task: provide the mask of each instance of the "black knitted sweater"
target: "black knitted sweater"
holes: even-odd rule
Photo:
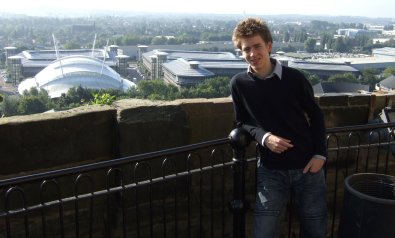
[[[318,155],[327,156],[325,137],[325,127],[323,113],[315,101],[312,87],[303,74],[299,71],[290,67],[282,66],[282,75],[281,79],[276,75],[267,79],[259,79],[246,72],[240,73],[234,76],[231,81],[231,92],[234,105],[236,121],[238,125],[246,129],[259,144],[261,160],[265,166],[271,169],[296,169],[303,168],[314,155]],[[262,137],[268,132],[289,139],[294,146],[283,153],[279,154],[273,153],[268,149],[261,145]]]

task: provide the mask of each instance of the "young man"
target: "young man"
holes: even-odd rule
[[[233,33],[233,40],[236,47],[240,49],[244,58],[249,64],[247,71],[235,75],[231,81],[231,91],[237,124],[247,130],[259,144],[260,157],[257,166],[257,192],[254,216],[254,238],[270,238],[279,236],[279,222],[288,200],[290,191],[294,191],[294,196],[301,224],[301,237],[322,238],[326,237],[327,214],[326,199],[326,186],[323,169],[326,158],[325,128],[323,114],[315,101],[312,87],[303,74],[295,69],[283,66],[276,60],[269,57],[272,50],[272,37],[267,25],[259,19],[248,18],[237,25]]]

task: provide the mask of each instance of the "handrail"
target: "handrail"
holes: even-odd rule
[[[176,154],[214,146],[222,145],[230,143],[229,138],[224,138],[183,146],[147,153],[131,156],[124,157],[116,159],[89,164],[77,166],[40,173],[0,180],[0,187],[8,186],[42,179],[46,179],[73,174],[80,172],[85,172],[105,168],[111,166],[118,166],[137,161],[141,161],[162,156],[168,156]],[[326,133],[346,132],[375,129],[395,127],[395,123],[378,123],[374,124],[360,125],[351,126],[327,128]]]
[[[327,128],[326,132],[328,133],[345,132],[357,131],[364,130],[379,129],[384,128],[388,128],[395,127],[395,123],[393,122],[389,123],[376,123],[372,124],[360,125],[349,126],[339,127]]]
[[[0,180],[0,187],[3,187],[27,182],[36,181],[42,179],[51,179],[57,177],[78,173],[101,169],[107,168],[111,166],[118,166],[133,162],[146,160],[163,156],[169,156],[180,153],[188,152],[209,147],[214,146],[222,145],[230,143],[229,138],[223,138],[189,145],[173,148],[152,152],[131,156],[124,157],[116,159],[77,166],[45,172],[22,176],[8,179]]]
[[[145,190],[149,190],[149,205],[153,203],[151,191],[154,185],[161,186],[162,194],[159,190],[155,202],[161,199],[164,224],[166,228],[166,214],[174,213],[176,217],[179,202],[177,190],[170,190],[169,194],[174,192],[168,202],[175,208],[166,212],[166,205],[167,199],[166,186],[172,185],[184,187],[184,181],[189,187],[184,191],[182,187],[180,191],[187,192],[186,204],[188,205],[188,222],[191,222],[190,194],[193,180],[197,181],[199,201],[203,201],[202,192],[211,189],[211,208],[213,213],[214,179],[213,175],[218,171],[222,180],[221,184],[225,185],[224,175],[230,168],[233,172],[233,196],[228,205],[229,210],[233,213],[233,237],[245,238],[246,234],[246,213],[250,206],[245,193],[247,164],[257,159],[247,159],[245,153],[251,138],[250,134],[241,128],[235,128],[227,138],[212,140],[194,144],[110,160],[28,175],[0,180],[0,189],[8,189],[5,193],[5,210],[0,212],[0,218],[4,220],[9,227],[11,217],[19,216],[25,219],[24,224],[28,224],[27,217],[31,212],[40,210],[45,221],[45,212],[50,207],[59,207],[61,214],[63,204],[76,204],[76,223],[79,224],[78,211],[78,203],[83,200],[92,202],[94,198],[101,197],[107,199],[107,213],[116,212],[109,209],[125,209],[123,195],[133,191],[136,201],[136,214],[139,214],[138,209],[139,204],[138,197],[140,192],[148,196]],[[335,169],[334,194],[332,217],[332,238],[335,233],[336,205],[338,175],[340,164],[344,162],[347,166],[349,160],[353,160],[347,156],[350,151],[357,151],[356,170],[358,170],[359,149],[367,148],[366,171],[368,170],[368,160],[371,147],[382,149],[386,150],[385,172],[387,171],[390,146],[394,144],[392,133],[395,127],[395,123],[377,123],[373,124],[326,128],[327,142],[333,136],[337,145],[327,150],[337,151],[337,155],[333,161]],[[100,187],[96,190],[92,189],[85,193],[68,194],[64,197],[48,202],[42,199],[40,203],[27,204],[25,200],[17,207],[9,206],[11,200],[11,193],[15,193],[24,199],[29,196],[24,194],[23,187],[31,182],[41,181],[40,194],[47,181],[55,181],[62,176],[81,174],[91,179],[89,174],[83,173],[101,169],[109,169],[106,174],[107,178],[106,187]],[[151,159],[158,159],[163,158],[162,165],[162,176],[156,177],[151,177],[151,167],[148,174],[134,181],[124,180],[123,168],[113,168],[136,163],[135,170],[141,162],[146,163]],[[232,160],[222,161],[215,164],[210,159],[210,165],[203,164],[200,155],[196,156],[198,165],[192,165],[190,156],[196,153],[201,149],[211,149],[216,146],[230,146],[233,150]],[[187,170],[179,171],[173,168],[173,174],[167,174],[164,169],[169,156],[173,156],[178,154],[189,155],[186,159]],[[354,134],[353,131],[361,131],[363,136],[370,132],[367,145],[358,143],[345,146],[339,144],[338,136],[347,133]],[[199,226],[202,227],[202,208],[200,202],[198,210],[199,216]],[[342,149],[347,151],[346,159],[338,157]],[[203,183],[203,175],[212,180],[210,184]],[[211,238],[214,233],[212,228],[214,217],[211,213]],[[222,189],[222,202],[225,202],[225,186]],[[376,157],[376,172],[379,164],[379,152]],[[225,221],[222,219],[222,233],[224,237]],[[74,185],[81,185],[78,178],[74,180]],[[381,141],[382,131],[385,135],[385,142]],[[116,180],[113,186],[109,182],[111,178]],[[372,134],[379,136],[371,141]],[[289,238],[292,230],[289,224]],[[292,221],[290,212],[289,219],[290,225]],[[172,160],[171,167],[176,161]],[[137,232],[140,228],[138,221]],[[223,210],[222,217],[226,216]],[[175,216],[175,225],[178,221]],[[152,165],[157,165],[155,160]],[[25,228],[27,235],[29,230]],[[394,166],[393,161],[390,166]],[[93,186],[92,182],[88,183]],[[61,188],[56,185],[57,189]],[[151,237],[153,233],[151,229]]]

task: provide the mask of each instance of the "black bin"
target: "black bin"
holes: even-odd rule
[[[344,202],[339,225],[339,238],[395,238],[395,177],[387,175],[370,173],[362,173],[348,176],[345,180]]]

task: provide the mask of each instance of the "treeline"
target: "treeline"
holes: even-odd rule
[[[198,85],[187,88],[179,88],[173,85],[164,83],[162,80],[143,80],[138,82],[136,87],[124,92],[117,90],[96,90],[79,87],[71,88],[67,93],[56,99],[51,99],[45,90],[38,90],[34,88],[29,91],[25,91],[22,96],[5,96],[0,95],[0,112],[2,116],[26,115],[36,113],[40,113],[51,110],[59,111],[77,107],[89,104],[111,104],[117,100],[130,98],[134,98],[154,100],[172,100],[186,98],[211,98],[228,97],[230,93],[228,77],[214,77],[206,80]],[[373,69],[367,69],[363,71],[361,77],[357,78],[354,74],[348,73],[331,75],[326,82],[343,82],[356,83],[368,85],[372,91],[376,84],[382,80],[395,74],[395,67],[387,67],[383,72]],[[301,70],[307,78],[312,86],[322,81],[317,75]]]
[[[52,34],[54,33],[59,43],[59,48],[69,49],[74,48],[91,48],[95,34],[97,34],[96,48],[103,48],[109,39],[111,44],[116,44],[120,46],[126,46],[142,44],[149,45],[158,45],[167,44],[171,45],[196,43],[200,41],[230,41],[234,27],[241,17],[188,16],[184,15],[160,16],[141,16],[102,16],[93,18],[87,17],[75,18],[29,17],[0,18],[0,45],[7,46],[11,44],[18,48],[18,52],[23,50],[46,49],[53,48]],[[319,52],[331,50],[333,52],[370,53],[373,48],[390,47],[395,47],[395,40],[379,44],[372,39],[382,35],[372,35],[360,34],[353,37],[334,37],[338,29],[345,28],[366,29],[366,24],[358,23],[337,23],[319,20],[302,21],[298,24],[292,24],[286,19],[273,19],[267,18],[275,42],[281,42],[289,45],[280,49],[286,52],[294,52],[296,43],[305,43],[305,50],[309,52]],[[393,29],[393,25],[389,22],[384,27],[385,31]]]
[[[195,86],[187,88],[179,88],[173,85],[167,84],[160,80],[145,80],[138,82],[136,87],[124,92],[117,90],[96,90],[79,87],[71,88],[67,93],[56,99],[51,99],[45,90],[38,91],[35,87],[29,91],[25,91],[22,96],[2,96],[3,100],[0,104],[0,112],[2,116],[26,115],[45,112],[51,110],[59,111],[90,104],[111,104],[117,100],[129,98],[136,98],[154,100],[172,100],[184,98],[211,98],[226,97],[230,95],[229,82],[229,78],[225,77],[216,77],[208,79],[201,83]]]

